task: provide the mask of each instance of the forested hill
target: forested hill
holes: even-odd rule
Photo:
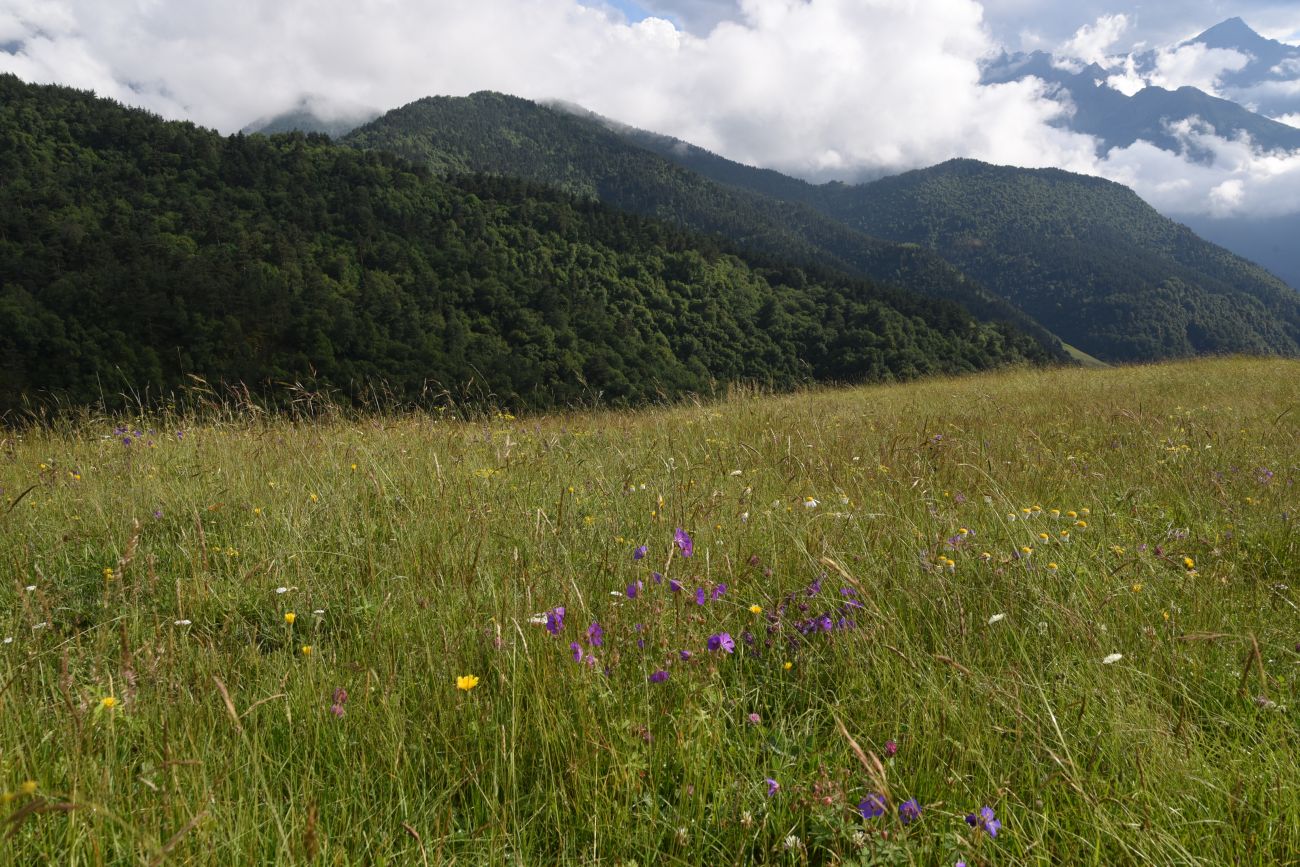
[[[923,243],[1013,302],[1071,344],[1106,360],[1144,360],[1211,352],[1300,353],[1300,294],[1260,267],[1196,236],[1190,229],[1161,216],[1128,188],[1106,180],[1050,169],[1034,170],[994,166],[970,160],[957,160],[857,187],[839,186],[827,189],[826,210],[846,222],[891,239]]]
[[[601,118],[488,91],[465,97],[428,97],[391,111],[341,139],[358,148],[383,150],[401,155],[438,173],[479,172],[524,178],[595,198],[620,209],[674,223],[694,231],[717,234],[744,248],[800,264],[810,263],[882,281],[932,297],[956,301],[983,321],[1006,321],[1035,336],[1051,353],[1064,358],[1058,341],[1016,307],[972,280],[930,250],[869,236],[802,203],[787,201],[713,180],[627,139]]]
[[[426,399],[443,387],[493,394],[510,406],[544,407],[594,399],[621,405],[706,390],[715,382],[754,381],[781,387],[812,379],[850,381],[978,369],[1045,356],[1039,344],[1010,328],[978,324],[955,306],[790,266],[750,262],[707,238],[520,181],[478,177],[444,180],[393,155],[332,145],[325,136],[221,136],[66,88],[28,85],[5,74],[0,77],[0,398],[0,411],[56,395],[63,405],[113,400],[121,392],[153,399],[199,375],[211,384],[240,382],[267,392],[295,382],[364,399],[373,387],[405,402]]]
[[[927,247],[1070,343],[1102,359],[1118,361],[1147,360],[1217,352],[1296,354],[1300,349],[1300,294],[1264,269],[1199,237],[1186,227],[1165,218],[1123,185],[1063,171],[997,167],[971,160],[958,160],[870,183],[813,185],[774,172],[744,166],[668,137],[612,126],[629,141],[721,182],[815,208],[827,216],[873,236]]]

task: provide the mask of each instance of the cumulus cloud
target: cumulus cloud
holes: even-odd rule
[[[1123,178],[1155,201],[1206,211],[1249,209],[1289,194],[1300,210],[1300,197],[1288,180],[1269,189],[1266,154],[1250,165],[1250,143],[1207,140],[1217,159],[1204,167],[1139,144],[1099,162],[1095,141],[1060,126],[1065,107],[1037,79],[987,86],[980,83],[979,61],[997,49],[980,3],[969,0],[706,0],[636,0],[641,9],[695,15],[710,26],[694,30],[657,16],[634,20],[609,4],[585,5],[573,0],[257,0],[177,0],[124,4],[90,0],[5,0],[0,25],[0,68],[28,80],[71,84],[173,117],[233,131],[260,117],[307,104],[327,114],[365,107],[384,110],[430,94],[461,95],[488,88],[532,98],[566,100],[626,123],[679,137],[735,159],[816,179],[871,177],[966,155],[1005,165],[1050,166]],[[1075,51],[1088,58],[1106,50],[1128,24],[1121,15],[1075,33]],[[1171,62],[1168,73],[1207,75],[1235,59],[1196,57]],[[1290,178],[1289,168],[1271,177]]]
[[[1220,95],[1220,80],[1224,73],[1240,71],[1252,60],[1249,55],[1232,49],[1210,48],[1201,43],[1192,43],[1157,52],[1155,70],[1146,78],[1149,84],[1172,90],[1185,86],[1195,87],[1213,95]]]
[[[1062,44],[1057,52],[1057,56],[1074,60],[1086,65],[1094,63],[1102,64],[1106,63],[1109,49],[1117,42],[1129,27],[1130,19],[1125,14],[1102,15],[1094,24],[1081,26],[1071,39]]]
[[[1186,215],[1274,217],[1300,211],[1300,152],[1265,152],[1258,150],[1246,134],[1232,139],[1218,135],[1211,125],[1197,118],[1189,118],[1169,125],[1181,147],[1181,153],[1160,149],[1143,140],[1123,149],[1113,149],[1097,167],[1097,173],[1130,187],[1156,208],[1167,214]],[[1192,161],[1182,156],[1192,152],[1209,155],[1211,159]]]

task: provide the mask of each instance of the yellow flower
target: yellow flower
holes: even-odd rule
[[[314,492],[310,494],[310,501],[314,503],[318,502],[319,496]]]
[[[117,705],[117,699],[113,696],[109,695],[101,699],[100,703],[100,707],[106,710],[111,710]]]
[[[790,661],[786,661],[783,666],[784,670],[791,670],[794,664]]]
[[[103,570],[103,575],[106,581],[112,580],[114,575],[114,571],[112,567],[105,567]]]
[[[19,792],[24,795],[32,795],[37,791],[38,785],[36,781],[28,779],[24,781],[20,786]]]
[[[1066,512],[1067,518],[1074,519],[1078,517],[1078,513],[1072,510]]]
[[[1075,527],[1085,528],[1088,526],[1086,521],[1082,520],[1075,521]]]
[[[1031,555],[1033,552],[1033,548],[1029,546],[1022,546],[1020,550],[1023,555]]]
[[[1058,569],[1058,565],[1054,562],[1050,562],[1047,564],[1047,568],[1054,571]]]
[[[1049,537],[1047,533],[1044,532],[1039,534],[1039,539],[1043,541],[1048,541]]]
[[[457,677],[456,682],[456,686],[458,690],[469,691],[476,687],[479,682],[479,678],[471,674]]]
[[[310,645],[305,645],[301,647],[301,651],[304,656],[310,656],[314,648]]]
[[[1195,568],[1195,562],[1190,556],[1184,556],[1183,563],[1185,568],[1190,570]]]
[[[1137,582],[1131,585],[1131,591],[1136,593],[1142,591],[1143,583]]]
[[[1170,615],[1168,611],[1167,610],[1162,612],[1163,619],[1167,622],[1170,618]]]
[[[295,622],[296,618],[296,614],[291,611],[284,614],[284,620],[287,625],[291,625]]]
[[[751,613],[756,615],[761,614],[763,609],[758,604],[752,604],[749,609]]]

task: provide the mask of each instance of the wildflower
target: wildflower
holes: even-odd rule
[[[19,790],[20,794],[28,796],[32,795],[37,791],[38,785],[35,780],[28,779],[21,784]]]
[[[922,809],[917,800],[913,798],[899,805],[898,811],[900,818],[904,824],[908,824],[920,818]]]
[[[638,561],[644,558],[648,551],[648,546],[642,545],[634,549],[633,556],[634,561]]]
[[[887,757],[891,757],[895,756],[898,750],[898,743],[892,739],[885,742],[885,752]]]
[[[1075,522],[1074,526],[1081,528],[1087,528],[1088,525],[1086,521],[1082,520],[1079,520]]]
[[[110,567],[105,567],[103,570],[103,575],[106,581],[112,580],[114,576],[114,570]]]
[[[563,628],[563,623],[566,609],[562,606],[558,606],[545,613],[545,626],[547,631],[552,635],[557,635]]]
[[[780,788],[780,784],[774,779],[770,778],[766,778],[765,781],[767,785],[767,796],[770,797],[774,795]]]
[[[301,648],[301,653],[305,656],[310,656],[313,651],[313,647],[310,645],[303,645]]]
[[[284,614],[284,622],[288,625],[292,625],[295,621],[297,615],[291,611]]]
[[[1054,562],[1049,562],[1046,568],[1050,571],[1057,571],[1059,568],[1058,564]]]
[[[695,597],[697,605],[703,606],[706,602],[706,592],[703,587],[697,588]]]
[[[783,669],[788,671],[792,669],[793,665],[792,661],[786,661],[783,665]]]
[[[674,541],[680,550],[683,557],[690,557],[693,553],[693,542],[688,534],[682,528],[678,527],[675,532]]]
[[[755,712],[751,712],[747,717],[748,721],[752,724],[757,725],[761,723],[761,718],[759,714]]]
[[[636,597],[639,590],[643,585],[640,580],[626,586],[625,594],[627,598],[632,599]]]
[[[1006,613],[999,613],[991,616],[988,620],[988,625],[992,625],[1002,620],[1006,617]]]
[[[688,650],[683,649],[679,651],[679,657],[682,661],[686,661],[690,659],[693,654]]]
[[[1195,561],[1189,556],[1185,556],[1183,559],[1183,563],[1184,567],[1188,570],[1193,570],[1195,567]]]
[[[1102,663],[1108,665],[1112,664],[1121,660],[1123,657],[1123,653],[1112,653],[1103,658]]]
[[[749,608],[750,613],[757,615],[761,614],[763,609],[758,604],[752,604]]]
[[[1001,822],[995,818],[994,810],[987,806],[981,808],[979,815],[972,814],[968,814],[965,819],[966,823],[972,826],[986,831],[990,837],[996,838],[998,831],[1001,827]]]
[[[799,837],[792,834],[785,837],[782,844],[784,849],[788,851],[796,851],[802,848],[802,843]]]
[[[816,509],[819,505],[819,501],[810,496],[805,498],[804,503],[804,507],[808,509]]]
[[[280,586],[275,589],[275,594],[280,595],[289,592],[289,588],[286,586]]]
[[[1142,591],[1143,585],[1141,582],[1137,582],[1132,584],[1130,590],[1135,593]]]
[[[1049,540],[1050,536],[1044,532],[1037,535],[1040,540],[1045,542]]]
[[[117,699],[113,696],[109,695],[101,699],[99,704],[102,709],[110,711],[114,709],[117,704]]]
[[[469,691],[476,687],[479,682],[479,678],[472,674],[467,675],[458,676],[456,680],[456,686],[458,690]]]
[[[669,671],[661,669],[656,671],[649,676],[649,681],[652,683],[661,683],[665,681],[669,678]]]
[[[581,645],[576,641],[569,644],[572,653],[574,662],[581,662],[583,658],[583,651]]]
[[[711,593],[711,599],[715,601],[722,597],[725,593],[727,589],[726,584],[717,584],[713,589]]]
[[[671,592],[676,593],[681,591],[682,585],[677,580],[673,579],[669,579],[669,588]]]
[[[857,809],[861,816],[865,819],[872,819],[880,817],[885,813],[887,806],[887,802],[883,795],[876,793],[870,793],[859,803]]]
[[[710,636],[707,641],[707,646],[710,651],[716,651],[720,649],[729,654],[734,652],[734,642],[729,633],[724,632],[716,634]]]
[[[586,631],[586,636],[588,643],[592,646],[598,647],[603,645],[603,629],[598,621],[593,621]]]

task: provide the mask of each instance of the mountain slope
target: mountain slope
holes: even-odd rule
[[[999,294],[1067,342],[1106,361],[1143,360],[1208,352],[1273,352],[1295,355],[1300,349],[1300,294],[1260,267],[1206,241],[1158,213],[1122,185],[1068,172],[995,167],[966,159],[861,185],[815,185],[735,163],[674,139],[634,130],[623,131],[632,141],[717,180],[804,203],[867,234],[934,250],[989,290]]]
[[[429,97],[399,108],[352,132],[342,140],[354,147],[392,152],[444,174],[478,172],[523,178],[594,198],[618,208],[727,238],[744,248],[791,261],[885,281],[934,298],[956,301],[983,321],[1006,321],[1035,336],[1058,358],[1066,357],[1057,340],[1008,302],[975,283],[928,249],[872,238],[797,201],[787,201],[711,180],[624,138],[597,116],[552,108],[507,95],[482,91],[467,98]]]
[[[1104,360],[1143,360],[1210,352],[1259,352],[1300,353],[1300,294],[1261,268],[1195,236],[1190,230],[1161,216],[1128,189],[1111,182],[1061,171],[997,167],[969,160],[958,160],[865,185],[831,190],[825,206],[840,219],[880,236],[928,245],[1032,315],[1068,342]]]
[[[710,240],[525,182],[479,178],[440,179],[394,156],[332,145],[325,136],[222,136],[65,88],[32,86],[0,74],[0,289],[0,414],[47,395],[66,405],[105,400],[125,390],[147,403],[199,376],[214,385],[242,383],[270,395],[288,383],[369,399],[432,400],[445,389],[493,395],[510,406],[545,407],[592,399],[627,405],[708,389],[716,382],[749,381],[785,387],[811,379],[846,381],[967,370],[1046,356],[1028,337],[999,326],[980,326],[957,307],[842,278],[819,279],[791,266],[754,266]]]

